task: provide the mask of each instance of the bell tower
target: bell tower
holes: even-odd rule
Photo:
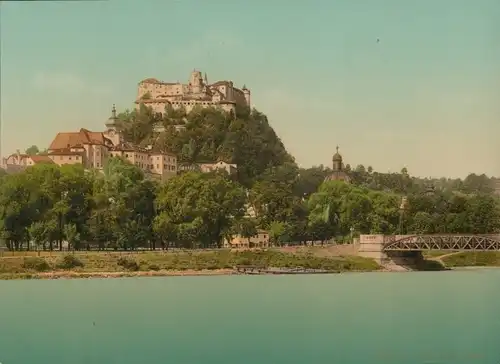
[[[122,138],[117,121],[118,121],[118,117],[117,117],[115,104],[113,104],[111,116],[108,119],[105,124],[106,127],[105,136],[112,141],[113,145],[117,145],[123,142]]]
[[[332,169],[334,172],[338,172],[342,171],[343,167],[342,162],[342,157],[339,153],[339,148],[337,145],[336,149],[336,153],[333,155],[332,160]]]

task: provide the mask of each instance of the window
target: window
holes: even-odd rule
[[[72,157],[67,158],[70,160],[72,160]]]
[[[96,167],[99,168],[100,166],[100,164],[98,163],[96,163]]]
[[[158,163],[157,165],[157,169],[159,169],[160,168]]]

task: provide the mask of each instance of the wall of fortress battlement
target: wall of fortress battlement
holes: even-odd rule
[[[194,70],[191,74],[188,83],[184,84],[179,82],[174,83],[168,82],[163,82],[153,78],[149,78],[141,81],[138,85],[136,104],[138,108],[140,104],[147,105],[157,112],[164,112],[166,106],[171,105],[175,110],[183,106],[189,113],[195,106],[208,107],[214,106],[219,107],[226,111],[234,110],[237,104],[250,106],[250,91],[244,85],[241,89],[234,86],[232,81],[219,81],[209,85],[206,75],[203,79],[200,71]]]
[[[182,107],[188,112],[198,105],[205,108],[208,107],[221,107],[224,111],[228,112],[235,109],[235,105],[231,103],[221,103],[212,101],[198,100],[192,100],[186,101],[182,100],[178,101],[171,101],[167,99],[154,99],[150,100],[142,100],[136,104],[138,109],[141,103],[147,106],[152,108],[154,112],[161,113],[165,112],[165,107],[170,104],[174,110],[178,109]]]

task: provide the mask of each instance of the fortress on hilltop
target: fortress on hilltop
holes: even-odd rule
[[[241,89],[234,86],[232,81],[220,81],[210,84],[208,82],[206,72],[203,77],[201,72],[197,70],[193,70],[187,84],[183,84],[179,82],[173,83],[160,81],[154,78],[148,78],[140,82],[139,81],[137,98],[135,102],[138,108],[141,103],[151,108],[156,112],[164,112],[166,106],[171,105],[173,109],[177,109],[183,106],[187,112],[191,111],[197,104],[203,107],[219,106],[226,111],[230,111],[235,109],[236,105],[250,106],[250,90],[243,86]]]

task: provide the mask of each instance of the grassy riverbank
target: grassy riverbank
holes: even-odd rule
[[[70,254],[54,254],[37,257],[7,256],[0,258],[0,279],[34,279],[108,277],[139,276],[194,275],[211,275],[232,274],[235,266],[251,265],[266,268],[294,268],[299,267],[325,270],[331,272],[360,271],[375,271],[381,267],[372,260],[359,257],[320,257],[312,254],[302,253],[286,253],[275,250],[257,251],[239,251],[219,250],[215,251],[151,252],[133,253],[97,252]]]
[[[451,268],[456,267],[496,267],[500,266],[500,252],[472,252],[462,252],[458,253],[448,256],[442,258],[442,261],[446,266]]]

